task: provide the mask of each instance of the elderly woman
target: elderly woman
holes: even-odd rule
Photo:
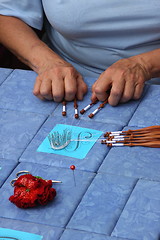
[[[25,0],[21,1],[17,0],[0,0],[0,42],[13,52],[23,62],[32,68],[38,75],[35,82],[33,93],[41,99],[53,100],[59,103],[63,98],[70,102],[76,97],[81,101],[87,90],[87,86],[83,80],[83,76],[90,76],[97,79],[92,87],[92,100],[96,99],[103,101],[108,97],[109,103],[114,106],[121,102],[125,102],[131,99],[138,99],[142,93],[145,81],[160,76],[160,0],[137,0],[133,1],[123,0],[98,0],[87,1],[85,0],[78,1],[72,0],[57,0],[53,1],[47,0]],[[45,25],[45,40],[40,40],[32,28],[41,29]]]

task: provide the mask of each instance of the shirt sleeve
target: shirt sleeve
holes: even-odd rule
[[[0,14],[3,15],[16,17],[20,19],[26,23],[27,24],[34,28],[41,30],[43,25],[43,9],[41,0],[0,0]]]

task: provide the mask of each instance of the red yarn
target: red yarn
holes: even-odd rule
[[[14,186],[15,186],[14,191],[14,195],[10,196],[9,200],[17,206],[17,207],[22,208],[27,208],[34,207],[38,205],[46,205],[49,201],[53,200],[56,195],[56,191],[53,187],[52,189],[52,181],[50,180],[45,180],[41,178],[36,176],[32,176],[31,174],[26,174],[21,176],[15,181]]]

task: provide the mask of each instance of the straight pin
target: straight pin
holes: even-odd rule
[[[75,169],[75,165],[71,165],[70,168],[73,172],[73,176],[74,182],[75,187],[76,187],[76,183],[74,171]]]
[[[62,181],[54,180],[52,180],[52,183],[62,183]]]

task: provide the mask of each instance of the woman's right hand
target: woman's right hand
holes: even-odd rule
[[[84,95],[87,91],[87,86],[83,80],[82,76],[76,71],[72,65],[68,63],[53,51],[43,42],[39,38],[32,28],[25,23],[21,20],[15,17],[4,16],[0,16],[0,42],[9,49],[25,64],[35,71],[39,75],[36,79],[35,84],[33,91],[34,95],[41,99],[53,100],[57,102],[61,102],[64,98],[67,101],[72,101],[75,97],[79,100],[82,100]]]
[[[56,102],[60,102],[64,99],[67,101],[73,101],[75,97],[79,100],[82,100],[87,91],[87,86],[82,77],[72,65],[60,59],[57,63],[49,64],[49,66],[46,66],[45,69],[40,72],[36,79],[33,91],[33,94],[39,98],[43,100],[53,100]]]

